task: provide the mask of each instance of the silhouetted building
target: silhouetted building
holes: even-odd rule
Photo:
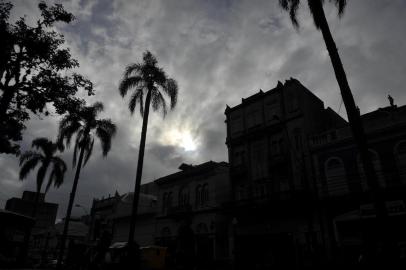
[[[229,167],[226,162],[216,162],[211,161],[196,165],[183,164],[179,167],[180,171],[160,178],[155,181],[159,188],[158,203],[158,213],[156,217],[156,243],[169,248],[171,254],[182,254],[182,252],[189,252],[195,254],[195,259],[197,264],[201,265],[215,261],[222,261],[229,257],[228,240],[228,221],[222,211],[222,204],[230,199],[230,189],[228,173]],[[192,246],[184,250],[188,242]],[[190,239],[185,239],[186,235],[190,235]]]
[[[261,91],[245,99],[238,106],[226,108],[227,139],[230,167],[230,176],[233,199],[223,208],[232,221],[232,244],[236,265],[241,268],[299,268],[305,266],[315,266],[335,260],[335,264],[355,265],[362,254],[362,245],[375,241],[376,215],[363,168],[348,123],[330,108],[325,109],[322,102],[295,79],[290,79],[283,84],[279,82],[275,88],[265,92]],[[406,234],[403,229],[406,224],[406,106],[397,107],[393,104],[361,116],[367,135],[370,152],[381,189],[379,193],[385,198],[389,218],[388,235],[395,239],[395,246],[392,255],[395,260],[406,256]]]
[[[29,234],[29,232],[32,228],[34,224],[34,219],[28,216],[21,215],[21,214],[5,210],[0,210],[0,269],[19,267],[23,266],[24,259],[27,253],[28,248],[26,238]]]
[[[94,241],[98,240],[105,232],[111,234],[113,242],[124,242],[128,241],[129,225],[132,207],[133,193],[131,192],[121,195],[116,192],[114,196],[103,197],[100,199],[93,199],[90,217],[89,240]],[[140,191],[140,197],[139,214],[147,219],[152,218],[152,223],[156,212],[156,203],[157,187],[154,182],[141,184]],[[142,231],[144,227],[147,231],[152,229],[150,221],[146,221],[148,226],[141,225],[142,221],[142,217],[137,223],[138,229]],[[153,232],[152,235],[145,238],[141,243],[149,244],[153,244]],[[148,233],[143,234],[148,236]]]
[[[46,203],[44,199],[46,194],[40,193],[39,200],[36,213],[36,220],[35,225],[33,230],[33,234],[42,230],[44,230],[54,225],[55,223],[58,208],[58,204],[47,202]],[[24,191],[22,198],[12,198],[6,201],[5,209],[11,211],[27,216],[32,216],[35,202],[36,192],[28,191]]]
[[[152,194],[140,193],[139,198],[134,239],[141,246],[150,246],[154,244],[155,236],[155,217],[157,213],[157,196]],[[134,192],[130,192],[123,195],[117,204],[114,213],[108,217],[112,224],[113,242],[128,242],[130,223],[132,212],[133,196]],[[141,188],[141,190],[147,191],[149,189]],[[153,184],[153,182],[147,184],[147,186]],[[154,192],[156,191],[152,190],[150,191]]]
[[[237,265],[241,268],[294,268],[298,266],[310,266],[316,264],[322,250],[321,232],[315,207],[316,197],[312,174],[312,162],[307,138],[311,135],[320,133],[330,128],[346,125],[346,121],[329,108],[325,109],[322,101],[295,79],[290,79],[283,84],[279,81],[276,87],[266,92],[261,91],[243,100],[241,104],[231,108],[227,106],[226,111],[227,137],[226,142],[228,149],[233,200],[224,206],[232,220],[234,253]]]
[[[376,239],[375,229],[376,223],[376,216],[370,191],[362,164],[348,125],[344,127],[331,129],[309,138],[315,171],[315,177],[322,216],[322,222],[327,242],[332,248],[328,249],[340,254],[341,260],[355,261],[360,254],[365,240],[372,242]],[[393,105],[361,115],[367,135],[369,150],[380,188],[380,192],[385,200],[388,213],[388,236],[392,236],[398,249],[393,252],[396,259],[402,256],[406,260],[406,209],[405,205],[406,195],[406,106],[399,107]]]
[[[95,241],[101,237],[104,231],[112,233],[112,225],[108,217],[114,213],[117,204],[121,199],[121,197],[116,190],[115,196],[109,196],[105,198],[103,197],[100,199],[93,199],[92,205],[90,213],[90,221],[89,232],[88,236],[90,241]]]

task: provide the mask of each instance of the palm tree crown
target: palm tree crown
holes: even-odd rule
[[[84,106],[78,109],[77,112],[71,113],[65,116],[61,121],[59,127],[59,136],[58,141],[61,147],[63,147],[63,141],[65,141],[66,146],[69,147],[73,135],[76,134],[76,138],[73,157],[73,166],[76,165],[78,151],[83,147],[84,149],[84,159],[83,166],[87,163],[92,153],[94,141],[93,131],[100,141],[102,149],[103,157],[107,155],[111,147],[111,142],[116,132],[116,125],[109,119],[97,119],[98,114],[103,111],[104,107],[102,103],[97,102],[90,106],[86,107]]]
[[[170,100],[170,110],[175,107],[177,102],[178,88],[176,81],[174,79],[168,78],[163,69],[157,66],[157,61],[155,57],[151,52],[148,51],[143,54],[143,63],[136,63],[129,65],[126,69],[122,80],[119,86],[119,91],[122,97],[125,96],[130,88],[136,88],[130,99],[129,106],[131,113],[133,113],[138,102],[139,105],[140,115],[144,115],[144,96],[150,91],[151,97],[152,107],[154,111],[161,109],[164,117],[167,114],[167,108],[166,101],[162,93],[166,94]]]
[[[284,10],[288,11],[292,22],[295,27],[297,28],[299,27],[299,23],[297,19],[297,11],[299,7],[301,1],[299,0],[279,0],[279,4]],[[307,0],[308,6],[313,18],[314,22],[315,25],[317,29],[320,29],[320,21],[319,10],[316,5],[320,3],[323,4],[325,0]],[[330,2],[334,2],[338,9],[338,15],[341,16],[345,13],[344,12],[347,2],[346,0],[330,0]]]
[[[36,148],[36,151],[27,151],[21,155],[20,160],[20,164],[21,168],[19,177],[21,181],[26,178],[30,171],[37,167],[38,163],[42,163],[37,172],[37,192],[40,192],[46,175],[47,170],[51,165],[51,169],[45,191],[46,192],[48,191],[52,184],[57,188],[63,183],[64,179],[64,175],[67,169],[65,162],[58,156],[55,156],[55,154],[58,150],[57,144],[54,143],[46,138],[38,138],[33,140],[32,144],[32,148]]]

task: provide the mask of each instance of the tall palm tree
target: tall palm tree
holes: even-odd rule
[[[107,155],[111,148],[112,139],[116,132],[116,127],[110,119],[97,119],[97,115],[104,109],[103,103],[97,102],[90,106],[81,106],[78,110],[67,115],[61,120],[59,127],[59,132],[58,141],[62,148],[65,146],[69,147],[73,135],[76,135],[73,157],[73,167],[76,166],[76,170],[64,224],[63,234],[61,240],[61,246],[58,261],[58,268],[62,267],[61,266],[70,219],[81,169],[81,168],[85,166],[91,155],[93,149],[95,136],[100,140],[103,156]],[[77,161],[78,150],[79,152],[79,157]]]
[[[20,174],[19,176],[20,180],[24,180],[31,171],[36,168],[38,164],[40,164],[37,173],[36,193],[34,207],[33,206],[32,217],[35,219],[37,212],[41,190],[49,167],[50,171],[47,184],[45,188],[45,194],[51,186],[60,187],[64,180],[64,175],[67,169],[67,167],[63,159],[55,155],[58,150],[57,144],[45,138],[38,138],[33,140],[32,145],[36,150],[32,151],[26,151],[20,158]]]
[[[384,203],[379,192],[379,184],[368,149],[367,140],[358,108],[355,103],[347,78],[345,71],[334,40],[331,33],[323,8],[324,0],[306,0],[315,25],[318,30],[320,30],[324,39],[332,64],[346,110],[348,119],[356,145],[357,145],[360,156],[365,172],[368,184],[371,190],[373,196],[378,218],[383,219],[387,216],[387,214]],[[296,14],[300,4],[301,0],[279,0],[279,4],[284,10],[288,11],[293,25],[297,28],[299,27],[299,23],[297,19]],[[335,4],[338,10],[338,15],[341,17],[344,13],[347,2],[346,0],[329,0]]]
[[[166,101],[163,94],[169,97],[170,101],[170,110],[176,106],[178,93],[178,87],[175,80],[167,77],[163,69],[157,66],[157,60],[151,52],[147,51],[143,54],[143,63],[135,63],[128,66],[125,71],[119,86],[119,92],[123,98],[130,89],[135,89],[129,101],[129,109],[132,115],[138,102],[140,113],[143,119],[140,144],[135,184],[130,227],[128,242],[131,246],[134,239],[135,226],[139,197],[141,179],[142,175],[144,154],[146,137],[150,105],[152,101],[152,109],[155,111],[161,109],[164,118],[167,112]]]

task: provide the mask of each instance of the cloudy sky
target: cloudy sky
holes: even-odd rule
[[[291,77],[298,79],[329,106],[338,112],[341,100],[329,58],[320,32],[316,31],[305,4],[299,12],[301,27],[298,32],[292,27],[287,14],[280,9],[277,0],[160,0],[86,0],[63,1],[64,7],[75,15],[76,20],[69,25],[57,25],[57,31],[63,33],[74,57],[79,60],[81,66],[78,71],[92,80],[98,92],[88,102],[101,101],[106,105],[103,117],[111,118],[118,125],[118,133],[114,140],[112,149],[107,158],[102,158],[98,144],[88,164],[82,171],[76,201],[89,211],[93,197],[107,196],[117,191],[122,194],[133,189],[142,119],[139,114],[131,115],[128,109],[128,99],[122,99],[118,93],[117,88],[124,69],[130,63],[140,61],[143,52],[148,49],[157,56],[159,63],[171,78],[176,79],[179,85],[178,106],[163,119],[157,112],[150,117],[144,166],[143,183],[176,171],[181,162],[197,164],[208,160],[221,161],[228,160],[225,144],[224,111],[226,104],[233,106],[260,89],[267,90]],[[363,113],[388,105],[386,97],[389,92],[398,105],[406,104],[404,89],[406,82],[406,41],[404,33],[406,26],[406,2],[402,0],[349,0],[344,18],[338,20],[335,7],[327,2],[325,10],[340,53],[357,103]],[[23,190],[33,189],[35,185],[35,173],[23,182],[18,180],[18,161],[14,156],[0,155],[0,208],[12,196],[20,197]],[[28,123],[22,144],[23,150],[29,146],[33,138],[41,136],[56,138],[58,117],[42,119],[35,117]],[[58,217],[64,216],[74,173],[70,166],[65,183],[60,189],[51,189],[47,195],[47,201],[60,203]],[[13,20],[26,14],[27,21],[34,21],[38,15],[37,2],[29,0],[14,0]],[[67,163],[71,164],[71,148],[62,155]],[[84,214],[85,210],[76,207],[74,215]],[[345,110],[341,107],[340,114],[345,117]]]

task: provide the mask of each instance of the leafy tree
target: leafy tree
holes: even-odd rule
[[[103,103],[97,102],[90,106],[81,106],[65,116],[63,118],[60,123],[58,140],[60,147],[64,148],[65,146],[69,147],[72,137],[76,135],[73,157],[73,167],[76,167],[75,175],[66,215],[65,220],[63,233],[61,241],[61,245],[58,262],[58,267],[61,266],[71,213],[76,193],[81,168],[85,166],[89,159],[92,153],[94,142],[94,137],[98,138],[101,144],[103,156],[107,156],[107,155],[111,148],[111,143],[116,131],[116,127],[110,119],[98,119],[97,116],[104,108]],[[80,156],[77,158],[78,151]]]
[[[134,89],[129,102],[129,111],[133,114],[137,104],[139,104],[140,113],[143,119],[140,144],[135,184],[130,228],[128,244],[133,243],[138,205],[141,180],[142,176],[143,163],[149,112],[151,102],[153,111],[161,110],[165,118],[167,111],[167,106],[164,94],[170,98],[170,110],[176,106],[178,93],[178,87],[175,80],[167,77],[163,69],[157,66],[157,60],[151,52],[147,51],[143,54],[143,63],[135,63],[128,66],[125,71],[119,86],[119,91],[122,97],[126,95],[130,89]]]
[[[32,215],[35,219],[41,191],[48,170],[50,167],[50,172],[48,177],[48,181],[45,190],[45,194],[53,184],[57,189],[62,185],[67,167],[65,163],[61,157],[55,155],[58,150],[57,144],[45,138],[38,138],[33,140],[32,145],[36,150],[32,151],[27,151],[20,156],[20,180],[24,180],[30,172],[40,165],[37,172],[37,184],[34,208],[33,209]]]
[[[9,23],[9,15],[13,4],[0,0],[0,37],[1,41],[0,50],[0,153],[6,153],[19,154],[19,148],[17,141],[22,140],[22,132],[25,128],[25,122],[30,119],[30,115],[49,115],[49,111],[54,111],[58,114],[64,114],[80,101],[74,95],[81,89],[85,90],[89,95],[93,95],[93,86],[91,82],[78,74],[69,72],[67,76],[65,72],[78,67],[78,61],[72,58],[69,49],[64,47],[64,37],[53,30],[54,25],[60,22],[69,23],[75,18],[72,14],[64,10],[63,5],[57,4],[49,7],[42,1],[38,6],[41,12],[41,17],[34,26],[28,25],[23,17],[13,23]]]

